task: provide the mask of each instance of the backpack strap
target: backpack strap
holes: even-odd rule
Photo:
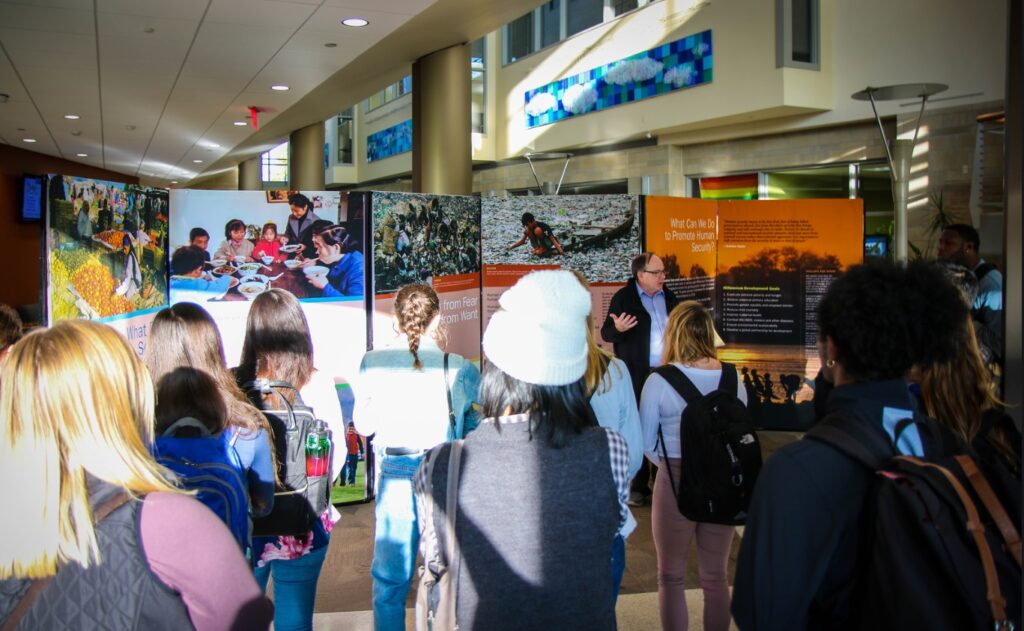
[[[1006,600],[1001,590],[993,556],[990,548],[985,539],[984,528],[977,509],[966,490],[952,472],[942,466],[910,456],[897,456],[897,458],[911,463],[919,467],[934,469],[943,475],[957,494],[967,513],[967,520],[966,527],[971,534],[978,549],[983,568],[986,584],[986,599],[989,603],[993,618],[995,629],[1012,628],[1005,612]]]
[[[676,367],[672,365],[665,365],[659,367],[654,371],[668,382],[683,398],[688,405],[701,398],[703,395],[686,375]],[[723,377],[725,372],[723,369]]]
[[[805,438],[829,445],[866,467],[874,471],[880,468],[883,463],[898,454],[893,443],[882,431],[875,431],[865,424],[838,413],[833,413],[828,415],[805,434]],[[898,427],[897,437],[902,429]]]
[[[457,544],[456,529],[459,484],[463,440],[455,440],[452,444],[449,459],[448,467],[446,501],[446,536],[447,549],[445,554],[450,575],[449,584],[451,588],[451,597],[438,605],[447,608],[446,620],[455,621],[456,617],[456,603],[461,565],[461,552]]]
[[[668,462],[667,449],[663,434],[661,428],[659,421],[658,432],[658,441],[661,447],[665,472],[668,476],[673,495],[673,497],[678,498],[678,494],[676,489],[676,485]]]
[[[738,397],[738,382],[737,371],[735,365],[725,362],[721,362],[721,375],[718,387],[718,390],[731,394]]]
[[[954,458],[963,471],[968,481],[986,508],[1003,538],[1006,547],[1020,567],[1022,563],[1022,551],[1021,540],[1013,522],[1009,517],[986,479],[981,473],[973,459],[967,455],[959,455]]]
[[[58,574],[48,577],[31,581],[31,584],[0,629],[0,631],[14,631],[22,619],[30,610],[33,604]],[[96,526],[115,510],[131,500],[131,496],[125,491],[121,491],[97,508],[93,515],[93,521]],[[61,570],[58,566],[57,573]]]
[[[198,420],[192,417],[184,417],[177,420],[162,433],[162,437],[173,437],[177,434],[179,430],[186,428],[191,428],[199,430],[201,436],[206,437],[211,436],[209,429],[202,423]]]
[[[443,363],[444,377],[446,393],[449,423],[449,431],[452,440],[462,438],[456,434],[456,418],[454,414],[450,380],[449,375],[449,353],[445,352],[443,358]]]
[[[977,281],[980,282],[987,274],[996,269],[996,266],[992,263],[986,262],[977,266],[973,271]]]

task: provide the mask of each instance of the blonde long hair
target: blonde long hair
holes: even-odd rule
[[[712,318],[709,311],[697,301],[690,300],[679,303],[669,315],[664,336],[663,364],[676,363],[686,364],[708,358],[716,359],[715,332]]]
[[[982,417],[985,412],[1002,405],[995,393],[995,387],[982,358],[972,321],[969,316],[955,335],[962,352],[955,359],[920,367],[920,385],[921,399],[925,413],[945,424],[970,443],[974,442],[982,423]],[[1012,471],[1019,471],[1021,464],[1009,438],[997,426],[987,437]]]
[[[0,525],[0,578],[39,578],[55,574],[60,563],[77,563],[85,568],[101,560],[85,474],[119,487],[136,497],[152,492],[179,492],[150,454],[154,409],[154,390],[148,371],[118,332],[102,324],[74,319],[31,334],[14,346],[0,373],[0,478],[8,483]]]
[[[586,371],[584,376],[588,395],[606,392],[612,387],[612,380],[609,375],[612,364],[613,354],[597,344],[594,332],[594,324],[592,315],[587,314],[585,321],[588,353]],[[589,290],[589,283],[583,273],[578,270],[572,270],[583,288]],[[616,372],[620,368],[616,366]]]

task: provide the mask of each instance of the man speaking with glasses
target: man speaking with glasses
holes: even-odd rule
[[[652,253],[646,252],[634,257],[631,266],[632,276],[625,287],[614,294],[611,300],[608,314],[601,329],[602,339],[613,344],[615,355],[627,365],[636,397],[639,402],[642,387],[649,373],[661,364],[664,332],[669,314],[679,301],[669,289],[664,287],[665,271],[663,261]],[[648,486],[648,466],[646,461],[634,481],[630,501],[631,505],[641,505],[651,492]]]

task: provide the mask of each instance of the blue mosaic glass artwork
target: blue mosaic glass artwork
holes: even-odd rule
[[[367,136],[367,163],[383,159],[411,151],[412,147],[412,121],[411,119]]]
[[[656,96],[677,90],[710,83],[713,77],[712,32],[707,30],[625,58],[525,92],[526,127],[531,128],[546,125],[568,118]]]

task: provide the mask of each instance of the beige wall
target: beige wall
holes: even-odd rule
[[[547,151],[639,137],[648,132],[659,133],[694,126],[713,126],[828,109],[833,106],[831,74],[832,59],[829,32],[823,33],[821,71],[775,68],[774,3],[760,0],[703,3],[702,8],[693,10],[693,2],[664,0],[584,32],[560,44],[500,68],[497,92],[504,96],[496,102],[499,125],[498,153],[503,159],[530,151]],[[714,80],[707,84],[580,116],[529,130],[525,128],[524,95],[527,90],[705,30],[711,28],[714,60]],[[831,20],[831,0],[822,0],[823,24]]]

